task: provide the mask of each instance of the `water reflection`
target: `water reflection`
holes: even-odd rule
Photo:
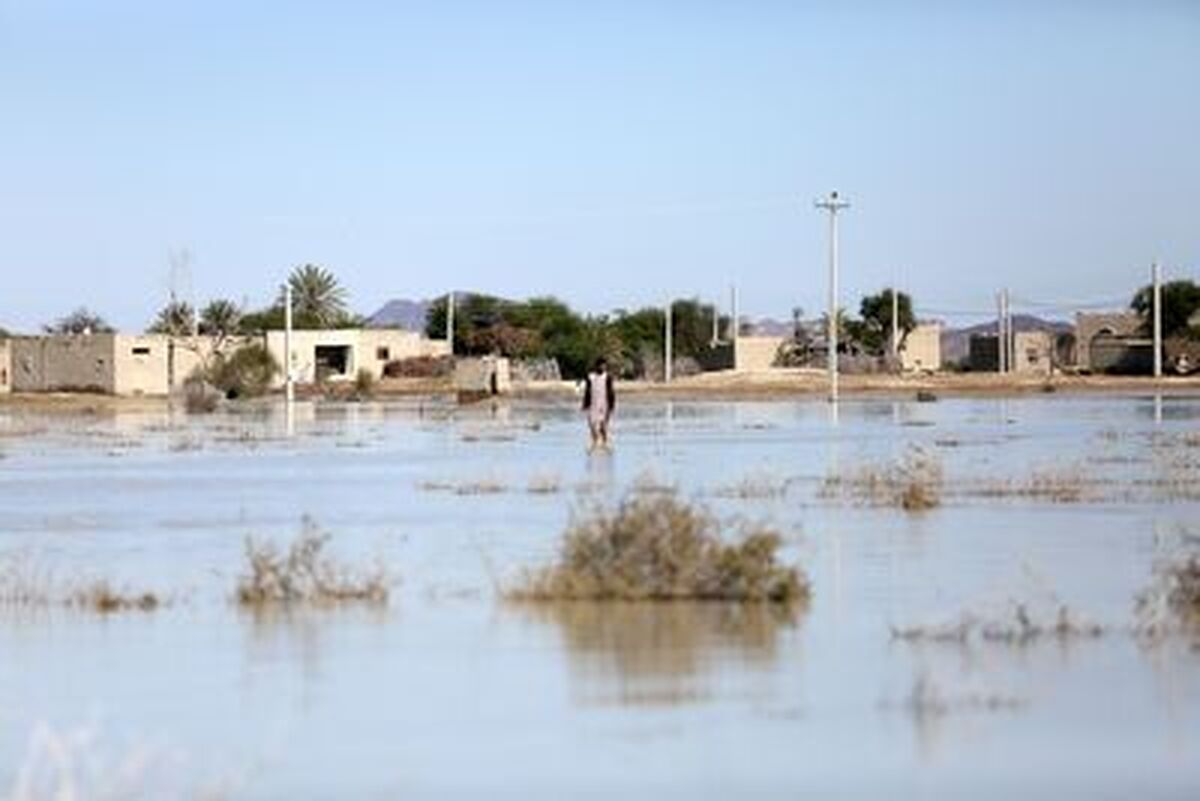
[[[702,702],[712,698],[723,673],[770,672],[778,658],[782,634],[798,625],[800,610],[771,604],[571,602],[521,607],[534,619],[557,626],[562,636],[577,700],[586,704],[633,706],[670,706]]]

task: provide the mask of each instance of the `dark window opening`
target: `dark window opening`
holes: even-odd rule
[[[351,346],[325,346],[317,345],[315,349],[315,361],[318,380],[333,376],[344,376],[348,374],[351,357]]]
[[[388,347],[384,346],[381,346],[376,348],[376,359],[385,362],[390,360],[390,352]]]
[[[132,354],[136,356],[146,356],[150,355],[151,351],[150,347],[142,346],[132,347]]]

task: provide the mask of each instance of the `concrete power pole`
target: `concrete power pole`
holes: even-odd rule
[[[1161,269],[1159,264],[1156,260],[1152,265],[1153,305],[1153,375],[1157,379],[1162,377],[1162,316]]]
[[[449,354],[453,359],[454,351],[454,325],[455,293],[451,290],[447,295],[446,324],[446,337],[449,348]]]
[[[664,351],[664,379],[665,383],[670,383],[672,379],[672,365],[673,347],[672,338],[673,318],[672,301],[668,299],[665,310]]]
[[[830,273],[828,307],[828,364],[830,387],[829,401],[834,402],[838,401],[838,309],[838,233],[837,218],[838,212],[850,206],[847,201],[840,199],[837,191],[832,191],[828,198],[815,201],[815,207],[829,212],[829,267]]]
[[[730,341],[732,345],[733,359],[733,369],[736,371],[738,367],[737,360],[737,348],[740,335],[740,326],[738,294],[736,284],[732,284],[730,288],[731,307],[730,328]]]
[[[898,292],[894,284],[891,290],[892,310],[892,345],[891,350],[893,357],[898,356],[899,348],[898,304]]]
[[[285,326],[284,330],[285,392],[286,401],[289,406],[294,402],[294,380],[292,362],[292,352],[291,343],[293,323],[293,301],[291,284],[289,280],[285,285]]]
[[[1003,345],[1005,338],[1004,329],[1005,325],[1004,297],[1003,292],[997,292],[996,296],[997,308],[997,372],[1001,374],[1006,373],[1005,356],[1005,349]]]

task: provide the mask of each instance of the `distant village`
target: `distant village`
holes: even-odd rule
[[[694,299],[676,300],[669,309],[652,307],[592,316],[580,315],[553,297],[514,301],[476,293],[452,293],[428,302],[392,301],[367,319],[349,312],[346,293],[330,270],[307,264],[292,272],[284,293],[265,309],[244,311],[228,300],[213,300],[201,308],[171,298],[143,333],[117,332],[98,315],[81,308],[30,336],[0,331],[0,393],[93,392],[127,396],[163,396],[200,384],[227,397],[250,396],[282,388],[288,379],[301,386],[365,385],[380,381],[448,377],[459,387],[501,392],[514,385],[580,379],[600,356],[608,359],[622,378],[657,382],[713,371],[757,372],[824,369],[829,355],[828,318],[805,319],[798,309],[790,322],[747,320],[736,313],[736,295],[726,311]],[[968,328],[949,329],[941,321],[916,319],[912,297],[887,288],[861,299],[858,316],[838,313],[839,371],[846,373],[933,373],[948,371],[1048,376],[1067,373],[1150,375],[1155,368],[1151,287],[1134,292],[1128,309],[1076,312],[1073,323],[1002,314],[994,321]],[[1168,374],[1188,374],[1200,366],[1200,285],[1185,279],[1161,286],[1161,368]]]

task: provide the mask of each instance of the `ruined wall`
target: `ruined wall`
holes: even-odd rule
[[[915,326],[904,340],[900,353],[902,369],[906,371],[928,370],[937,371],[941,369],[941,323],[922,323]]]
[[[1023,374],[1050,375],[1053,369],[1055,335],[1046,331],[1023,331],[1014,333],[1013,342],[1013,359],[1012,372]]]
[[[11,382],[13,391],[31,392],[54,391],[93,391],[110,393],[114,391],[114,376],[113,361],[115,336],[111,334],[93,334],[89,335],[59,335],[39,337],[20,337],[10,340],[12,369]]]
[[[487,394],[507,394],[511,389],[511,374],[509,360],[504,357],[464,357],[456,360],[453,381],[454,389],[459,392]]]
[[[786,338],[774,336],[739,336],[736,340],[734,359],[734,370],[756,372],[770,369],[774,364],[777,353]]]
[[[1090,313],[1077,313],[1076,318],[1076,353],[1077,363],[1081,367],[1099,371],[1106,365],[1098,363],[1093,364],[1092,345],[1096,337],[1110,334],[1118,339],[1127,337],[1136,338],[1141,336],[1142,319],[1137,313],[1130,311],[1122,312]],[[1103,359],[1105,363],[1109,360]]]
[[[439,357],[449,355],[449,343],[444,340],[432,340],[417,332],[395,329],[364,329],[358,332],[358,340],[359,352],[357,361],[359,368],[368,370],[377,378],[383,376],[383,369],[388,361],[421,357]]]

